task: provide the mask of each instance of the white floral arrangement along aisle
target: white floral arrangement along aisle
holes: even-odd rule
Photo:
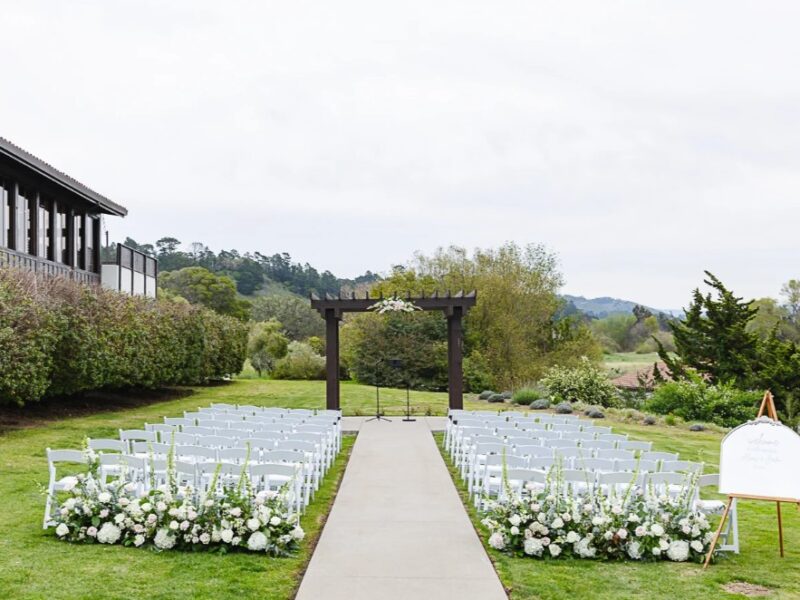
[[[482,523],[490,532],[488,542],[491,547],[516,555],[551,559],[567,557],[589,559],[652,561],[661,560],[703,562],[713,537],[710,524],[705,515],[691,509],[693,486],[687,486],[685,494],[674,496],[630,487],[629,493],[616,495],[602,493],[596,490],[576,496],[565,494],[566,489],[554,469],[553,478],[540,492],[533,491],[526,499],[488,500],[488,511]]]
[[[221,492],[217,491],[218,470],[211,482],[209,494],[200,494],[193,486],[177,486],[173,462],[169,460],[167,484],[156,487],[143,496],[136,495],[141,485],[123,478],[103,485],[98,474],[99,463],[92,451],[88,451],[90,462],[89,472],[65,479],[67,497],[57,508],[55,520],[57,538],[72,542],[114,544],[137,547],[151,546],[158,550],[205,550],[223,552],[238,549],[283,556],[295,551],[305,534],[299,523],[299,514],[288,514],[285,494],[271,491],[252,492],[244,464],[237,485],[223,485]]]

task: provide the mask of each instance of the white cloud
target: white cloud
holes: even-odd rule
[[[109,221],[113,236],[152,240],[165,235],[241,250],[283,251],[344,276],[383,268],[440,245],[491,246],[506,240],[543,242],[560,254],[570,293],[614,295],[666,307],[681,306],[709,267],[742,296],[775,295],[782,281],[800,275],[796,270],[800,146],[800,80],[797,76],[797,3],[655,2],[279,2],[61,3],[51,0],[3,7],[0,64],[4,85],[0,108],[4,135],[130,208],[130,218]]]

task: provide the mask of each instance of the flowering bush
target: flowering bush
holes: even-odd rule
[[[411,302],[396,297],[381,300],[369,307],[368,310],[375,310],[378,314],[382,314],[390,312],[401,312],[410,313],[421,309]]]
[[[55,520],[57,538],[73,542],[112,544],[137,547],[151,546],[159,550],[213,550],[225,552],[236,548],[280,556],[293,552],[304,535],[296,514],[289,515],[282,494],[264,491],[254,495],[244,472],[237,486],[224,486],[221,494],[202,494],[189,486],[177,486],[172,476],[169,483],[153,489],[143,496],[137,495],[138,483],[122,481],[103,484],[97,476],[94,462],[88,474],[81,474],[66,480],[68,497],[57,508]],[[216,476],[208,489],[216,490]]]
[[[597,493],[571,497],[563,495],[556,485],[548,485],[544,490],[523,501],[518,499],[502,502],[490,502],[488,512],[482,522],[490,531],[488,542],[491,547],[517,555],[544,558],[569,557],[591,559],[654,561],[667,559],[673,561],[702,561],[713,537],[709,522],[704,515],[690,509],[691,498],[688,494],[678,497],[635,491],[623,498]]]
[[[587,358],[583,357],[578,365],[571,367],[565,367],[555,366],[549,369],[539,383],[549,392],[555,402],[567,401],[572,402],[582,402],[586,404],[607,407],[619,406],[620,402],[618,392],[605,373]]]

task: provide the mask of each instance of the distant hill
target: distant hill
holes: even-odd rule
[[[610,297],[586,298],[582,296],[563,295],[564,300],[573,305],[580,311],[586,314],[594,317],[601,318],[617,314],[631,314],[634,307],[638,304],[644,306],[654,314],[663,313],[676,316],[681,315],[683,311],[667,309],[656,309],[636,302]]]

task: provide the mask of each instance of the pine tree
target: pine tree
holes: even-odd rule
[[[677,358],[669,356],[662,344],[658,343],[660,357],[674,377],[683,377],[688,366],[707,376],[713,382],[731,382],[741,387],[747,387],[753,380],[754,371],[758,368],[759,358],[758,337],[747,331],[747,324],[755,316],[757,309],[733,294],[712,273],[705,271],[707,277],[704,281],[715,293],[709,292],[704,296],[696,289],[683,321],[670,323],[675,342]]]

